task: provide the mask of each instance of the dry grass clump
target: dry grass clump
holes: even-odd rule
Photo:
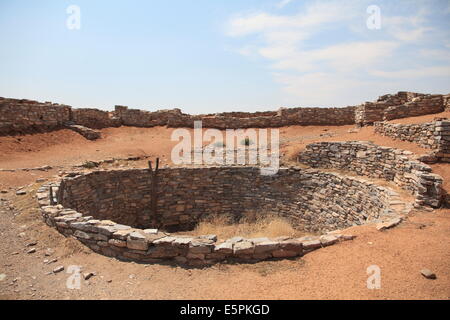
[[[298,237],[305,236],[305,232],[293,228],[287,219],[270,214],[250,212],[244,215],[239,221],[235,221],[231,215],[216,215],[210,216],[200,221],[194,230],[188,233],[194,235],[216,234],[220,239],[225,239],[237,236],[248,238],[268,237],[270,238],[282,236]]]

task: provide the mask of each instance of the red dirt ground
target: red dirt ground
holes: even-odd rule
[[[294,260],[274,261],[237,265],[220,264],[204,269],[186,269],[179,267],[160,265],[147,265],[122,262],[93,253],[75,240],[66,238],[42,222],[31,190],[26,196],[15,196],[15,188],[28,185],[35,191],[37,178],[49,178],[58,173],[59,168],[45,172],[0,172],[0,189],[9,192],[0,196],[4,201],[0,201],[0,235],[5,241],[0,242],[0,274],[6,274],[6,278],[0,282],[0,299],[450,299],[450,270],[448,264],[450,260],[450,210],[443,209],[430,212],[414,212],[400,226],[384,232],[377,231],[373,225],[352,228],[348,231],[356,235],[357,239],[316,251]],[[170,141],[171,129],[161,127],[153,128],[121,128],[102,129],[103,139],[94,142],[88,141],[72,131],[64,130],[48,133],[11,137],[0,137],[0,168],[40,167],[46,165],[68,167],[85,161],[139,155],[159,156],[165,164],[170,164],[170,151],[175,142]],[[317,141],[369,140],[381,145],[407,149],[419,154],[429,152],[412,143],[397,141],[374,134],[372,127],[364,128],[357,133],[347,133],[353,126],[329,127],[293,127],[280,128],[283,154],[289,155],[303,148],[306,144]],[[88,281],[82,281],[81,290],[66,289],[67,273],[45,274],[59,266],[81,265],[84,271],[94,271],[98,274]],[[366,286],[367,275],[366,268],[377,264],[381,269],[381,290],[369,290]],[[433,171],[445,177],[446,189],[450,190],[450,164],[432,165]],[[436,280],[427,280],[419,272],[426,267],[438,275]],[[36,253],[28,254],[26,244],[37,239]],[[441,114],[414,118],[414,123],[429,121]],[[44,252],[49,247],[56,251],[51,257],[45,257]],[[42,260],[55,258],[59,261],[50,265],[44,264]],[[130,165],[145,166],[145,160]],[[319,136],[332,133],[333,137]],[[402,119],[404,124],[412,119]]]

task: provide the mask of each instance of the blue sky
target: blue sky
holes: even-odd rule
[[[346,106],[373,100],[380,95],[403,90],[431,93],[450,93],[450,0],[418,1],[335,0],[325,1],[283,0],[203,0],[131,1],[82,0],[58,1],[0,0],[0,96],[66,103],[75,107],[91,107],[110,110],[117,104],[149,110],[177,107],[192,114],[231,111],[275,110],[280,107],[317,106]],[[81,11],[81,30],[69,30],[65,24],[69,16],[65,10],[71,5],[77,5]],[[381,29],[367,29],[366,22],[370,15],[367,11],[368,5],[377,5],[381,11]]]

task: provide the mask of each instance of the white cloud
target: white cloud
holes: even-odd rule
[[[276,8],[280,8],[280,9],[286,6],[294,0],[284,0],[280,1],[279,4],[278,2],[276,6],[278,7]]]
[[[444,31],[430,27],[429,11],[418,5],[406,15],[387,15],[388,9],[381,11],[382,26],[381,30],[367,30],[366,25],[367,14],[366,9],[368,2],[347,0],[315,2],[308,2],[298,14],[284,15],[261,12],[232,18],[229,22],[228,34],[233,37],[245,37],[251,44],[251,52],[268,60],[275,80],[285,86],[283,90],[293,97],[302,98],[302,102],[327,104],[327,101],[339,101],[341,97],[352,97],[377,91],[383,93],[382,89],[392,87],[404,89],[401,85],[401,81],[410,85],[409,80],[424,77],[450,77],[449,68],[448,50],[429,48],[430,41],[440,42],[441,48],[449,45]],[[417,68],[413,69],[408,67],[398,71],[393,71],[394,67],[408,66],[412,61]],[[248,54],[248,45],[241,49],[243,55]],[[420,46],[416,48],[411,50],[411,46]],[[282,1],[285,5],[291,1]]]
[[[381,77],[394,79],[396,78],[400,79],[407,78],[416,78],[439,77],[450,77],[450,66],[444,66],[429,67],[425,67],[414,69],[410,69],[395,71],[378,71],[376,70],[371,72],[371,74]]]

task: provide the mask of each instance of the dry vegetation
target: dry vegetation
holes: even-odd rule
[[[197,235],[214,234],[220,239],[225,239],[237,236],[248,238],[252,238],[267,237],[272,238],[282,236],[301,237],[310,234],[293,227],[287,219],[270,214],[251,212],[245,214],[242,218],[237,221],[230,215],[214,215],[206,218],[199,222],[199,223],[193,231],[187,233],[191,235]]]

